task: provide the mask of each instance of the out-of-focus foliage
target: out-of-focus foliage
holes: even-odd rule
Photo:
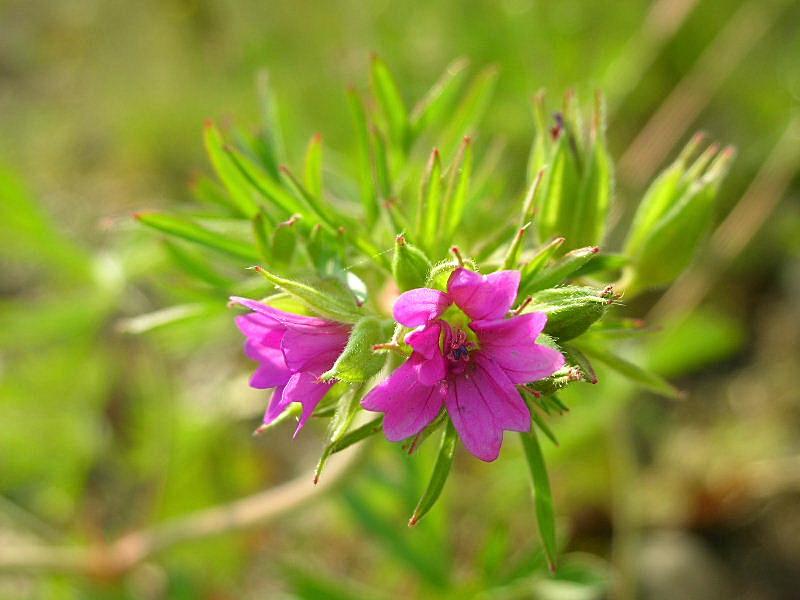
[[[198,132],[207,116],[247,131],[257,120],[256,71],[268,68],[284,126],[280,141],[290,164],[314,164],[314,149],[301,142],[321,130],[326,160],[357,167],[359,152],[343,80],[361,84],[373,50],[388,60],[402,85],[403,102],[420,97],[454,56],[468,56],[473,66],[496,65],[482,80],[496,83],[495,100],[480,129],[486,171],[498,174],[480,193],[485,199],[459,234],[468,236],[523,188],[534,124],[527,99],[544,86],[553,98],[572,85],[585,103],[599,86],[608,96],[610,152],[624,160],[615,177],[617,197],[632,209],[612,216],[627,224],[643,191],[635,157],[624,152],[672,89],[698,68],[688,83],[689,113],[673,109],[670,127],[702,128],[739,148],[735,168],[721,193],[722,215],[736,203],[790,121],[800,90],[796,7],[788,2],[549,3],[402,3],[8,2],[0,10],[0,293],[0,541],[91,542],[273,485],[303,466],[312,468],[323,442],[323,427],[290,443],[288,434],[254,439],[249,435],[263,398],[248,390],[223,290],[242,273],[224,261],[198,279],[203,248],[156,242],[138,231],[127,214],[137,208],[182,208],[190,197],[185,183],[205,160]],[[541,552],[530,530],[531,516],[522,449],[509,443],[497,470],[461,457],[441,500],[449,509],[431,512],[413,531],[398,527],[413,511],[438,448],[428,443],[416,461],[376,444],[376,458],[335,501],[320,504],[266,530],[176,548],[113,585],[57,576],[0,576],[0,595],[15,597],[183,598],[291,594],[304,598],[406,596],[565,597],[582,580],[581,597],[600,597],[609,566],[579,552],[599,553],[656,597],[675,597],[658,574],[723,597],[729,589],[776,598],[791,591],[800,549],[786,524],[796,517],[796,392],[799,216],[794,185],[767,229],[722,276],[702,310],[651,334],[646,352],[617,358],[649,365],[690,393],[680,406],[634,392],[601,366],[591,398],[575,386],[562,397],[572,412],[557,424],[559,447],[540,437],[570,554],[556,580],[546,579]],[[640,553],[629,557],[630,532],[646,526],[679,529],[672,538],[641,534]],[[292,226],[284,226],[268,251],[275,257],[292,253]],[[162,333],[153,323],[173,321],[175,315],[152,310],[180,305],[183,324]],[[217,192],[207,179],[196,177],[194,193],[213,202]],[[645,314],[655,297],[644,294],[627,307],[631,315]],[[733,52],[753,30],[755,38],[742,57]],[[592,335],[625,336],[623,324]],[[312,190],[317,179],[298,171]],[[146,313],[151,321],[124,321]]]

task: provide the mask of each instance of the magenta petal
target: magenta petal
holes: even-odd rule
[[[245,345],[245,352],[247,356],[259,362],[259,366],[253,375],[250,381],[250,386],[259,389],[264,389],[286,384],[292,374],[284,362],[283,354],[280,349],[273,348],[255,345],[248,341]]]
[[[546,322],[546,316],[542,313],[528,313],[513,318],[488,321],[474,321],[469,325],[479,339],[482,353],[491,358],[506,374],[513,383],[518,384],[539,380],[551,375],[564,365],[564,358],[557,350],[535,343],[535,339],[541,332]]]
[[[337,322],[315,317],[290,313],[272,307],[261,302],[236,296],[231,296],[230,301],[244,306],[267,318],[273,319],[285,327],[303,331],[312,332],[324,331],[330,332],[347,330],[347,326]]]
[[[447,294],[441,291],[429,288],[416,288],[408,291],[400,295],[394,303],[393,312],[396,321],[408,327],[417,327],[437,318],[450,306],[451,301]]]
[[[255,313],[241,315],[236,317],[235,322],[240,331],[249,339],[277,348],[283,335],[285,328],[277,321],[269,317]]]
[[[284,388],[283,386],[276,388],[273,393],[263,419],[264,425],[269,425],[282,415],[291,403],[285,399],[283,394]]]
[[[521,431],[529,431],[531,424],[530,412],[514,386],[499,368],[488,359],[476,352],[475,356],[476,364],[475,369],[469,374],[463,374],[452,378],[446,402],[448,413],[463,442],[469,451],[482,460],[490,462],[497,458],[502,442],[504,430]]]
[[[476,368],[472,374],[472,378],[493,414],[497,425],[505,430],[518,431],[529,431],[531,426],[531,415],[527,405],[516,388],[515,384],[507,377],[503,370],[490,359],[479,352],[475,354]]]
[[[318,377],[310,373],[295,373],[286,385],[283,392],[283,398],[286,403],[299,402],[302,406],[302,413],[295,431],[294,436],[296,436],[306,423],[313,413],[317,405],[334,384],[319,382]]]
[[[348,333],[333,332],[320,332],[308,333],[289,328],[282,338],[281,345],[287,366],[293,371],[316,371],[321,373],[330,369],[346,345],[348,338]]]
[[[367,394],[360,404],[367,410],[384,413],[384,433],[389,441],[398,441],[416,435],[437,417],[444,401],[446,386],[440,385],[425,386],[418,381],[412,359],[403,364],[391,374],[389,378],[380,383]]]
[[[459,268],[452,273],[448,282],[448,294],[457,305],[470,317],[474,320],[503,318],[513,305],[517,294],[520,278],[520,271],[499,271],[485,276],[464,268]]]
[[[420,354],[426,358],[431,358],[437,354],[441,354],[440,340],[441,330],[442,329],[441,322],[436,321],[428,325],[417,329],[406,335],[405,342],[411,346],[415,352]]]
[[[445,402],[449,416],[467,450],[480,459],[489,462],[497,459],[502,443],[502,429],[496,424],[492,413],[484,400],[473,379],[462,374],[450,380],[447,395]]]

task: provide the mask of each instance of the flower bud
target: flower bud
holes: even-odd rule
[[[397,235],[395,242],[394,254],[392,262],[392,272],[399,289],[403,292],[412,289],[424,287],[432,266],[430,261],[423,251],[407,242],[403,235]]]
[[[676,161],[660,174],[647,191],[636,213],[624,250],[633,263],[627,274],[628,279],[627,290],[634,293],[646,288],[668,285],[682,272],[691,261],[699,244],[713,221],[717,192],[722,179],[733,156],[733,148],[727,148],[712,161],[718,147],[712,145],[696,159],[692,165],[686,164],[690,156],[696,149],[702,138],[696,136],[687,146]]]
[[[544,332],[561,341],[572,339],[582,334],[595,322],[604,316],[609,305],[617,298],[610,286],[602,290],[588,287],[570,286],[564,286],[545,290],[535,294],[530,305],[526,308],[526,312],[543,312],[547,315],[548,319]]]
[[[341,354],[336,360],[332,368],[323,374],[320,379],[324,381],[334,379],[351,383],[361,382],[376,374],[382,368],[386,358],[385,354],[373,352],[373,346],[386,337],[386,333],[383,329],[379,320],[374,317],[367,316],[362,318],[354,325],[346,346]]]

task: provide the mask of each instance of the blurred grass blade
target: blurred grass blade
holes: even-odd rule
[[[412,516],[409,521],[409,526],[414,526],[430,511],[440,496],[451,469],[457,441],[457,434],[452,422],[448,419],[442,438],[440,447],[431,477],[424,493],[416,507]]]
[[[228,194],[222,186],[205,174],[199,174],[192,179],[189,185],[190,190],[194,198],[204,204],[224,209],[229,214],[238,216],[242,216],[241,213],[232,202]]]
[[[152,212],[144,212],[133,215],[143,224],[168,234],[187,240],[250,263],[258,262],[260,257],[254,246],[206,229],[190,221],[175,216]]]
[[[258,146],[259,154],[267,172],[274,179],[278,179],[278,166],[283,161],[284,153],[282,133],[278,116],[278,105],[270,84],[268,70],[262,69],[257,76],[257,91],[259,100],[261,121],[261,129],[258,136],[259,145]]]
[[[226,144],[219,130],[213,122],[209,121],[205,124],[204,134],[205,148],[216,173],[224,185],[229,195],[232,208],[239,214],[247,218],[252,218],[258,210],[258,204],[253,197],[253,189],[248,180],[237,166],[231,159],[230,154],[225,150]]]
[[[357,177],[359,185],[360,197],[368,227],[375,223],[379,214],[379,208],[376,178],[373,174],[371,142],[367,118],[362,99],[355,89],[349,89],[348,94],[348,99],[355,126],[358,160],[358,172]]]
[[[442,149],[446,157],[452,156],[453,151],[461,139],[466,135],[471,135],[474,129],[485,113],[494,92],[497,83],[499,72],[496,66],[490,66],[481,71],[472,81],[458,106],[443,138]]]
[[[398,87],[386,64],[378,56],[373,56],[371,68],[371,80],[378,107],[388,127],[389,136],[393,143],[406,152],[408,148],[408,114]]]
[[[440,128],[456,99],[459,90],[464,80],[469,61],[462,58],[454,61],[448,66],[438,80],[412,110],[410,117],[410,125],[412,141],[428,130]]]
[[[304,163],[304,179],[305,187],[312,196],[320,202],[322,199],[323,177],[322,172],[322,136],[318,133],[312,137],[307,148]]]
[[[120,333],[140,334],[173,324],[185,321],[189,319],[209,315],[219,311],[209,304],[193,303],[174,306],[162,309],[149,313],[118,321],[116,328]]]
[[[221,275],[215,271],[204,257],[189,251],[180,244],[168,240],[164,240],[164,245],[173,262],[186,273],[214,287],[226,289],[232,284],[231,280]]]
[[[531,428],[530,433],[520,432],[520,436],[532,479],[535,509],[539,532],[551,572],[555,572],[557,563],[557,547],[554,508],[548,475],[535,429]]]
[[[684,394],[659,375],[643,368],[619,356],[608,351],[586,343],[581,343],[578,347],[588,356],[600,362],[644,388],[669,399],[675,400],[684,398]]]

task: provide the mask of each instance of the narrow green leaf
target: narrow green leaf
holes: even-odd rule
[[[451,167],[451,180],[449,181],[443,205],[444,215],[442,222],[445,226],[446,238],[451,238],[461,223],[469,196],[473,165],[473,151],[470,137],[464,137],[459,154]]]
[[[225,151],[226,144],[219,130],[212,122],[208,121],[205,125],[204,134],[205,148],[216,173],[229,193],[233,208],[241,215],[247,218],[252,218],[258,210],[258,204],[254,199],[252,186],[237,166],[231,159],[229,153]]]
[[[544,460],[535,430],[533,427],[529,433],[520,433],[520,435],[532,480],[535,508],[539,532],[547,558],[550,571],[555,573],[557,562],[557,546],[553,500],[548,476]]]
[[[315,469],[314,484],[318,483],[320,477],[329,457],[355,444],[360,442],[382,430],[383,416],[380,416],[352,430],[342,434],[338,438],[331,441],[326,445]]]
[[[350,383],[363,382],[379,372],[385,362],[386,354],[373,352],[373,346],[383,341],[386,335],[378,318],[367,316],[360,319],[353,328],[345,348],[335,362],[332,368],[319,377],[324,381],[334,379]]]
[[[287,166],[281,165],[279,169],[285,180],[294,192],[296,197],[301,198],[304,205],[310,208],[319,221],[323,222],[332,229],[336,229],[338,225],[330,210],[330,206],[325,203],[321,197],[315,197],[297,178]]]
[[[211,231],[200,226],[190,221],[174,216],[152,212],[142,212],[134,215],[141,223],[171,235],[185,239],[236,258],[252,263],[259,261],[259,254],[253,246]]]
[[[307,147],[304,164],[304,180],[305,186],[311,196],[320,201],[322,200],[323,177],[322,172],[322,138],[321,134],[317,133],[312,138]]]
[[[530,223],[528,222],[518,229],[508,249],[501,267],[502,270],[514,269],[516,268],[523,240]]]
[[[300,214],[312,222],[316,220],[309,208],[288,192],[278,182],[274,180],[260,167],[248,157],[231,146],[225,146],[224,151],[245,180],[267,200],[283,212],[283,215],[287,217],[293,214]]]
[[[553,265],[532,276],[524,274],[520,286],[522,296],[561,284],[595,257],[599,251],[599,247],[587,247],[574,250],[566,254]]]
[[[390,139],[406,152],[408,145],[408,114],[398,87],[386,64],[378,56],[373,56],[371,68],[371,82],[380,112],[385,120],[388,127]]]
[[[552,239],[548,244],[541,247],[527,263],[523,267],[521,271],[521,281],[530,281],[537,277],[547,264],[552,257],[557,253],[559,248],[566,239],[562,237]]]
[[[298,238],[297,225],[300,217],[294,216],[287,221],[280,223],[276,226],[272,235],[270,250],[271,255],[274,262],[279,265],[289,265],[293,257]]]
[[[419,196],[419,201],[417,213],[417,238],[423,247],[432,248],[439,232],[438,221],[441,208],[442,189],[441,170],[441,161],[438,149],[433,149],[423,178]]]
[[[323,292],[316,287],[281,277],[267,271],[258,266],[253,268],[268,280],[288,294],[296,298],[315,312],[321,315],[343,323],[357,323],[363,316],[353,300],[352,304],[347,298]]]
[[[457,440],[457,434],[452,422],[448,419],[432,474],[427,487],[415,509],[413,514],[409,521],[409,526],[414,526],[430,511],[440,496],[451,469]]]
[[[621,357],[606,350],[582,342],[579,347],[584,353],[611,368],[640,386],[664,397],[673,400],[682,399],[685,395],[659,375],[643,368]]]

